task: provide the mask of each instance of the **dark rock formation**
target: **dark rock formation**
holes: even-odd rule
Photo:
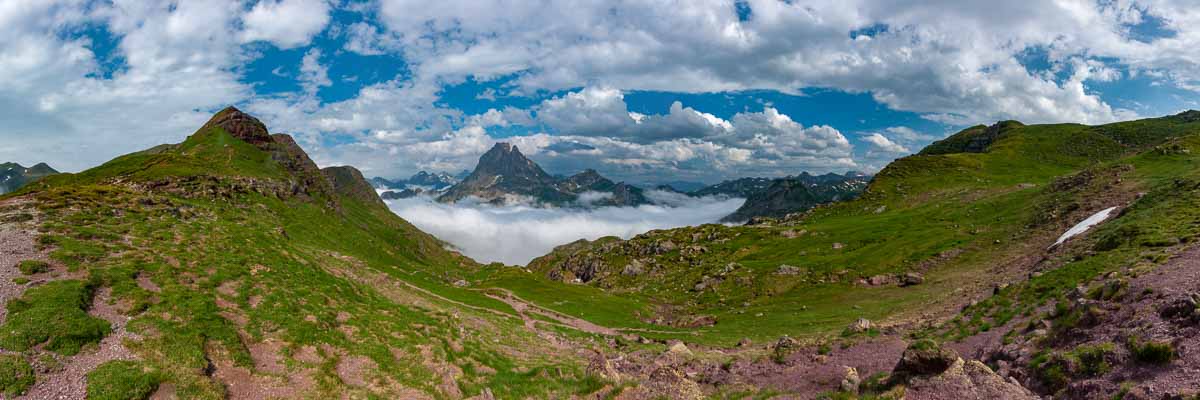
[[[335,192],[343,196],[348,197],[369,204],[385,205],[373,188],[363,176],[360,171],[353,167],[349,166],[336,166],[324,168],[321,171],[324,175],[331,183]]]

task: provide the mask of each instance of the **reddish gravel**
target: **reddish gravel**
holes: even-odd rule
[[[139,340],[138,336],[125,329],[129,318],[123,315],[110,304],[111,288],[102,288],[97,294],[90,312],[93,316],[107,320],[112,324],[113,332],[104,338],[96,348],[87,349],[75,356],[66,358],[63,363],[63,369],[54,373],[39,375],[35,384],[23,398],[32,399],[82,399],[86,397],[86,374],[105,362],[115,360],[129,360],[137,358],[122,344],[124,340]]]

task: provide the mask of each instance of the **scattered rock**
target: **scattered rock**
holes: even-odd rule
[[[889,275],[876,275],[868,278],[867,283],[871,286],[881,286],[888,285],[894,282],[894,277]]]
[[[684,343],[680,342],[676,342],[670,346],[667,351],[668,354],[681,355],[691,355],[692,353],[688,347]]]
[[[752,345],[753,343],[751,339],[747,338],[742,338],[737,344],[738,347],[748,347]]]
[[[611,361],[607,359],[602,353],[596,353],[591,359],[587,368],[586,372],[590,375],[596,376],[606,380],[616,381],[620,381],[620,375],[613,365]]]
[[[844,377],[840,384],[840,389],[844,392],[855,394],[859,393],[859,388],[861,383],[861,379],[856,369],[845,365],[845,370]]]
[[[790,229],[781,232],[781,236],[785,238],[792,239],[803,235],[808,232],[805,230],[798,231]]]
[[[779,266],[775,273],[778,275],[799,275],[803,270],[799,267],[784,264]]]
[[[688,328],[696,328],[703,327],[712,326],[717,324],[717,319],[715,316],[707,315],[700,315],[694,317],[682,326]]]
[[[458,280],[453,283],[453,285],[456,287],[465,287],[469,285],[469,283],[467,281],[463,280]]]
[[[835,249],[841,249],[845,247],[844,243],[836,242],[832,244],[832,248]]]
[[[872,324],[870,320],[864,318],[860,318],[853,323],[847,328],[850,332],[855,333],[864,333],[868,331],[872,328]]]

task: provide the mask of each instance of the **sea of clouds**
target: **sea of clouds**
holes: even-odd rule
[[[636,207],[558,208],[547,208],[521,204],[497,206],[467,201],[454,204],[443,204],[424,196],[387,201],[392,211],[421,229],[453,245],[465,255],[483,263],[498,262],[513,265],[524,265],[533,259],[547,253],[557,246],[581,239],[593,240],[605,236],[627,238],[652,230],[712,223],[733,212],[744,203],[744,199],[715,197],[694,198],[675,193],[648,190],[647,195],[655,204]]]

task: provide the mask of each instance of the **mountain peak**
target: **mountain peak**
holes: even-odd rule
[[[520,154],[518,147],[507,142],[498,142],[487,153],[491,153],[495,152],[510,153],[516,152],[514,153]]]
[[[201,132],[206,131],[214,127],[220,127],[231,135],[248,143],[258,146],[269,143],[273,141],[265,125],[260,120],[241,111],[235,107],[229,106],[216,113],[200,130]]]

